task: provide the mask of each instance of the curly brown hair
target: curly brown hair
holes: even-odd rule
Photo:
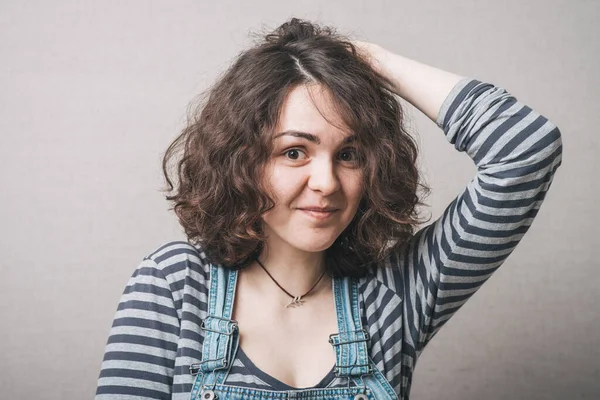
[[[397,98],[385,86],[385,79],[373,70],[348,39],[336,33],[334,29],[293,18],[264,37],[253,47],[241,53],[230,67],[207,93],[207,97],[191,116],[187,126],[168,148],[163,159],[163,170],[168,188],[167,200],[174,202],[173,208],[190,242],[201,247],[210,261],[231,268],[244,268],[260,255],[266,239],[260,216],[276,206],[261,178],[273,150],[272,138],[282,105],[288,93],[298,85],[317,83],[329,90],[336,110],[347,127],[358,137],[356,142],[362,153],[365,190],[354,219],[325,252],[326,267],[331,276],[362,276],[368,266],[382,261],[390,252],[400,250],[413,235],[415,226],[423,222],[418,218],[417,207],[423,204],[417,194],[419,187],[426,196],[431,189],[421,183],[417,163],[418,147],[405,128],[404,112]],[[174,163],[175,183],[171,179],[168,167]]]

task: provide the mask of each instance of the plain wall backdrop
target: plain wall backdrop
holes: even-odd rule
[[[375,42],[395,52],[444,69],[499,85],[558,125],[563,135],[563,163],[532,227],[506,263],[437,335],[417,362],[411,399],[575,399],[600,397],[600,313],[598,305],[600,250],[598,209],[600,52],[600,2],[579,0],[437,1],[332,0],[326,1],[180,1],[0,1],[0,311],[0,397],[6,399],[85,399],[93,396],[109,329],[122,291],[139,261],[162,243],[184,237],[162,193],[161,155],[185,123],[188,104],[214,81],[240,51],[252,43],[251,31],[275,28],[293,15],[334,26],[357,39]],[[421,164],[432,193],[427,200],[433,221],[476,173],[469,156],[456,152],[433,123],[411,107],[412,128],[421,146]]]

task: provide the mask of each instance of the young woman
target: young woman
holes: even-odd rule
[[[166,152],[164,167],[176,213],[190,240],[165,244],[145,258],[127,285],[113,323],[98,384],[97,398],[214,399],[408,399],[416,360],[432,337],[508,257],[533,222],[562,158],[559,128],[499,87],[423,65],[369,43],[350,42],[330,30],[294,18],[241,55],[211,90],[210,95],[190,124]],[[403,111],[395,95],[404,98],[437,123],[456,150],[467,153],[477,166],[477,174],[437,220],[416,232],[419,189],[428,190],[419,183],[416,145],[404,128]],[[177,160],[174,180],[167,167]]]

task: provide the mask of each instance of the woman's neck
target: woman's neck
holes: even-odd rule
[[[268,274],[263,269],[257,262],[252,263],[247,269],[247,273],[252,276],[253,280],[263,288],[269,292],[280,292],[285,296],[285,294],[272,280],[269,276],[269,273],[276,282],[288,292],[296,297],[304,294],[311,289],[323,274],[325,267],[324,256],[324,252],[318,252],[314,253],[278,246],[277,252],[265,246],[258,259]],[[326,274],[312,291],[315,292],[329,279]]]

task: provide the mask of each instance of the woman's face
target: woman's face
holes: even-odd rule
[[[323,251],[328,248],[350,223],[355,215],[363,193],[363,172],[359,157],[360,151],[352,141],[352,134],[344,126],[329,100],[330,93],[318,85],[299,85],[289,93],[283,105],[279,123],[274,132],[274,151],[266,168],[265,178],[272,189],[272,194],[276,207],[263,215],[269,247],[280,249],[283,245],[309,252]],[[315,208],[327,208],[329,212],[308,211]]]

